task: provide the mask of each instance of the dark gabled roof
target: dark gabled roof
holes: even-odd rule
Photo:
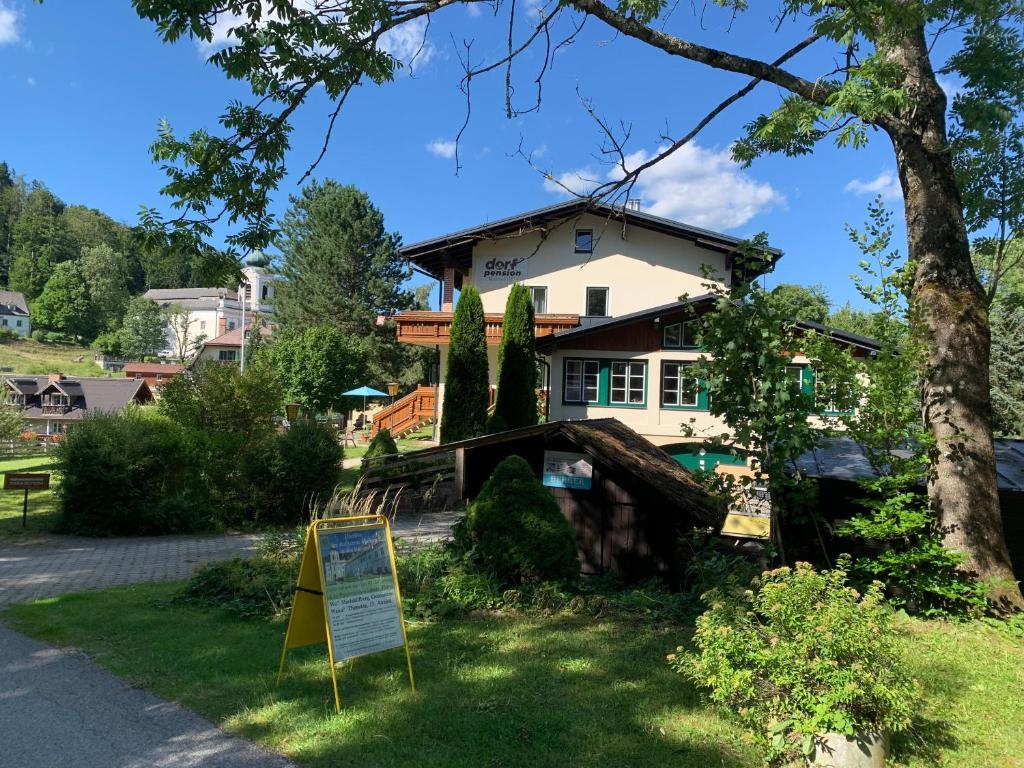
[[[481,447],[515,442],[524,439],[539,436],[549,438],[556,435],[564,436],[605,464],[649,488],[669,505],[687,511],[708,525],[721,524],[721,514],[710,501],[708,494],[694,479],[691,473],[661,449],[613,417],[574,421],[557,421],[505,431],[424,449],[407,454],[406,458],[417,456],[423,457],[451,452],[459,448],[470,450]]]
[[[563,341],[574,341],[582,337],[645,320],[650,320],[675,311],[679,311],[703,303],[713,304],[717,297],[712,294],[704,294],[682,301],[677,301],[615,317],[597,319],[580,326],[545,336],[536,338],[536,349],[541,352],[552,351],[558,348]]]
[[[105,411],[110,412],[118,410],[135,399],[152,400],[152,393],[143,379],[85,377],[77,378],[66,378],[51,382],[47,376],[3,377],[8,384],[27,396],[34,396],[42,393],[51,386],[67,394],[71,399],[71,408],[65,415],[45,414],[39,406],[28,406],[24,415],[29,418],[45,418],[78,419],[84,417],[85,412]]]
[[[553,334],[536,338],[536,349],[541,352],[550,352],[564,345],[563,342],[571,342],[583,337],[644,320],[649,320],[667,314],[700,304],[713,304],[717,298],[713,293],[698,296],[611,318],[605,318],[580,326]],[[872,339],[811,321],[796,320],[796,327],[826,335],[844,343],[871,351],[881,350],[881,343]]]
[[[591,213],[608,217],[611,221],[617,221],[688,240],[699,246],[721,253],[734,254],[745,240],[639,211],[594,202],[588,199],[574,199],[404,246],[399,252],[425,272],[439,279],[443,276],[443,267],[453,262],[467,271],[470,267],[473,248],[478,241],[525,233],[574,216]],[[770,270],[782,251],[769,248],[768,252],[774,258],[753,260],[744,270],[738,265],[733,266],[733,273],[748,279]]]
[[[0,313],[27,316],[29,315],[29,310],[23,293],[14,291],[0,290]]]
[[[877,476],[859,444],[849,437],[833,437],[824,439],[814,448],[796,459],[795,466],[806,476],[819,479],[852,482]],[[1024,493],[1024,440],[996,438],[994,442],[997,467],[997,483],[999,491]],[[910,455],[906,452],[900,452],[905,457]]]

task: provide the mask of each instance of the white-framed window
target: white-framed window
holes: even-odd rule
[[[65,406],[69,405],[69,398],[67,395],[60,393],[55,393],[51,394],[45,394],[42,398],[43,405],[56,406]]]
[[[663,329],[663,347],[671,349],[685,349],[697,347],[697,325],[696,321],[686,321],[665,325]]]
[[[593,403],[598,401],[599,391],[600,363],[596,360],[566,359],[564,363],[564,375],[563,398],[564,402]]]
[[[586,287],[586,297],[585,316],[590,317],[605,317],[609,316],[609,287]]]
[[[200,332],[205,332],[206,330],[206,321],[202,319],[199,323],[199,328]]]
[[[662,405],[673,407],[690,407],[695,408],[700,406],[700,381],[687,370],[692,363],[682,362],[671,362],[665,361],[662,368]]]
[[[796,393],[800,393],[804,391],[805,385],[804,376],[805,366],[793,365],[786,365],[786,373],[790,380],[793,388]]]
[[[575,229],[574,246],[575,253],[584,253],[588,254],[593,252],[593,230],[589,229]]]
[[[533,307],[535,315],[539,314],[543,314],[547,312],[547,287],[541,286],[529,286]]]
[[[614,404],[622,404],[641,405],[646,402],[646,363],[639,361],[611,361],[610,394],[609,403]]]
[[[232,350],[218,350],[218,362],[236,362],[239,358],[239,354],[238,350]]]

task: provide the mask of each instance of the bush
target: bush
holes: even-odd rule
[[[68,432],[67,439],[60,443],[55,454],[55,468],[63,480],[56,490],[61,514],[60,528],[65,532],[89,536],[161,534],[196,530],[209,524],[209,505],[199,460],[192,450],[182,428],[170,420],[136,407],[128,407],[115,414],[90,416]]]
[[[527,581],[549,580],[571,582],[577,579],[579,571],[574,530],[562,514],[552,496],[537,479],[529,465],[522,457],[512,455],[503,460],[486,482],[477,498],[468,508],[466,518],[456,530],[456,542],[483,571],[492,575],[505,585],[512,585]]]
[[[46,342],[52,344],[65,343],[70,339],[66,334],[58,332],[47,332],[44,337]]]
[[[364,455],[364,460],[382,456],[398,454],[398,448],[393,437],[388,429],[382,428],[376,433],[370,443]]]
[[[339,479],[343,450],[328,427],[309,421],[299,421],[288,430],[271,438],[269,451],[263,453],[263,461],[250,466],[250,481],[255,488],[266,488],[262,504],[250,509],[251,520],[262,523],[295,525],[305,519],[312,500],[330,497]]]
[[[227,561],[202,565],[198,568],[178,595],[179,599],[206,604],[227,610],[244,617],[271,617],[283,614],[289,610],[298,576],[299,558],[278,558],[256,557],[248,560],[234,559]]]
[[[17,332],[10,328],[5,327],[0,329],[0,340],[12,340],[20,338],[20,336]]]
[[[31,338],[35,341],[43,344],[46,340],[46,332],[40,329],[34,329],[31,334]]]
[[[872,585],[863,596],[848,586],[843,565],[835,570],[818,572],[806,563],[798,563],[796,569],[782,568],[764,573],[754,584],[755,590],[712,590],[705,598],[710,607],[697,621],[694,654],[683,649],[668,658],[675,669],[709,690],[713,701],[730,709],[754,734],[770,762],[811,754],[817,735],[827,733],[854,734],[868,732],[896,733],[908,727],[917,686],[902,669],[892,610],[885,603],[879,584]]]

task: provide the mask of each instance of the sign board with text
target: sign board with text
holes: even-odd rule
[[[525,281],[528,275],[527,270],[528,258],[520,257],[497,258],[493,257],[483,261],[478,275],[478,282],[482,284],[498,284],[502,285]]]
[[[585,454],[559,451],[545,451],[542,481],[544,486],[573,489],[588,490],[592,487],[593,466],[590,457]]]
[[[45,490],[49,488],[50,478],[50,473],[12,473],[4,474],[4,490]]]
[[[405,647],[410,683],[414,687],[411,661],[406,635],[389,522],[383,515],[318,520],[309,527],[278,674],[280,680],[289,649],[322,642],[327,642],[334,691],[336,710],[340,711],[336,666],[339,662],[394,648]]]

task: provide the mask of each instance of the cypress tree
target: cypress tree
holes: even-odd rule
[[[538,420],[538,410],[536,392],[537,367],[536,361],[533,306],[529,290],[523,284],[517,284],[512,287],[507,300],[503,324],[503,334],[498,356],[498,387],[494,412],[488,424],[488,431],[493,432],[534,425]]]
[[[486,430],[488,399],[488,367],[484,313],[479,293],[475,287],[467,286],[462,292],[456,307],[451,328],[440,435],[441,443],[455,442],[484,434]]]

